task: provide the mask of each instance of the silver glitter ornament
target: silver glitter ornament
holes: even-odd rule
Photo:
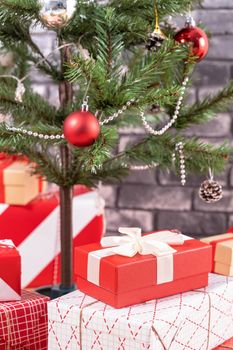
[[[41,3],[40,17],[41,21],[49,28],[55,29],[59,29],[65,27],[73,17],[76,7],[76,0],[39,0],[40,5]]]

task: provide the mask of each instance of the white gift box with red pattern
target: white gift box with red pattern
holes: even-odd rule
[[[16,245],[20,253],[22,261],[22,288],[28,287],[32,288],[37,287],[55,284],[59,283],[60,259],[60,215],[59,196],[57,192],[53,192],[40,196],[25,206],[16,206],[4,204],[0,204],[0,239],[11,238]],[[84,186],[76,186],[73,199],[73,238],[74,246],[91,243],[99,242],[103,234],[104,228],[104,202],[97,192],[88,189]]]
[[[185,350],[208,350],[214,348],[233,336],[233,278],[211,274],[210,283],[208,287],[145,303],[121,309],[115,309],[78,291],[50,302],[48,306],[49,328],[49,350],[123,350]]]

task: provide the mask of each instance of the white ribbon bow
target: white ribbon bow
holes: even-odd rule
[[[184,239],[182,234],[174,231],[162,231],[142,236],[142,230],[139,228],[126,228],[120,227],[118,231],[125,236],[111,236],[102,238],[101,243],[102,247],[113,247],[112,250],[115,254],[124,256],[129,257],[134,257],[138,253],[142,255],[152,254],[158,257],[163,256],[174,254],[176,250],[169,246],[172,245],[184,245]]]

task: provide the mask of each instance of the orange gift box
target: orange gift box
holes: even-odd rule
[[[10,205],[25,205],[35,198],[38,194],[42,192],[46,184],[40,176],[31,176],[31,165],[26,158],[21,159],[16,156],[9,157],[1,153],[0,156],[0,203],[6,203]]]
[[[213,248],[213,254],[212,271],[219,274],[227,276],[233,276],[233,234],[231,233],[225,233],[227,234],[223,234],[210,237],[204,238],[200,241],[210,244]]]
[[[198,288],[205,287],[208,283],[208,274],[211,270],[212,260],[212,247],[195,239],[188,239],[184,241],[183,245],[171,246],[169,247],[176,249],[173,255],[157,256],[150,254],[143,255],[137,254],[132,257],[118,255],[110,252],[111,248],[105,249],[99,244],[91,244],[75,248],[75,272],[78,288],[85,293],[116,308],[120,308],[144,302],[150,300],[168,296]],[[147,238],[158,233],[155,233],[142,236]]]

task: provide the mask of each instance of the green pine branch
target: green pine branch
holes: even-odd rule
[[[229,108],[233,101],[233,80],[228,83],[228,84],[225,88],[220,91],[215,95],[206,97],[202,102],[198,102],[187,108],[183,108],[181,114],[178,119],[175,126],[178,129],[183,129],[188,127],[194,124],[199,124],[204,123],[210,120],[215,117],[217,113],[226,111]]]
[[[53,124],[55,119],[56,111],[55,107],[48,105],[50,104],[39,95],[27,89],[23,97],[22,103],[15,101],[15,94],[16,84],[15,80],[8,78],[1,78],[0,87],[0,113],[5,114],[11,114],[16,122],[17,123],[22,124],[20,123],[32,125],[39,121]]]

